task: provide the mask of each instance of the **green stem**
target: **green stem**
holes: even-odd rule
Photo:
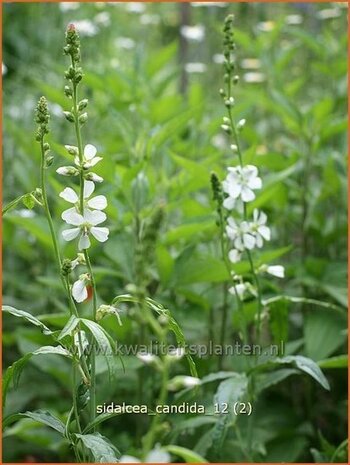
[[[80,163],[80,212],[84,217],[84,173],[82,165],[83,163],[83,148],[81,132],[79,120],[78,99],[77,83],[73,81],[73,109],[75,130],[78,148],[78,155]],[[93,339],[91,340],[90,361],[90,421],[94,421],[96,414],[96,387],[95,378],[96,354]],[[86,263],[90,277],[93,296],[93,312],[92,319],[95,321],[97,309],[97,299],[96,286],[93,272],[88,252],[84,248],[84,254]],[[72,57],[72,65],[76,70],[76,64]]]

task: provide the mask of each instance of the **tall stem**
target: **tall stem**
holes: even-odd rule
[[[79,120],[78,101],[77,83],[73,82],[73,110],[75,125],[75,130],[78,147],[78,155],[80,163],[80,172],[79,176],[80,182],[80,212],[84,217],[84,173],[82,165],[83,163],[83,148],[81,132]],[[92,338],[91,342],[90,359],[90,421],[94,421],[96,414],[96,385],[95,381],[96,369],[96,355],[94,342]],[[93,305],[92,306],[92,319],[95,321],[97,309],[97,297],[95,280],[89,256],[87,249],[84,249],[84,255],[91,281]],[[72,66],[76,69],[76,63],[72,58]]]

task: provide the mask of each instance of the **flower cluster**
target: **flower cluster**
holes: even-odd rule
[[[232,85],[237,85],[239,78],[236,73],[236,66],[233,54],[235,48],[233,26],[233,15],[229,15],[225,21],[224,28],[223,57],[225,90],[220,88],[220,93],[228,115],[223,117],[223,123],[221,127],[226,134],[233,137],[233,143],[230,148],[238,157],[238,165],[227,167],[228,174],[220,186],[217,185],[217,180],[212,177],[212,187],[215,199],[219,205],[219,213],[226,235],[230,242],[230,247],[228,253],[229,262],[236,263],[241,260],[243,252],[247,252],[252,268],[252,272],[266,272],[277,277],[284,277],[284,267],[263,265],[255,271],[250,255],[250,251],[255,248],[262,248],[265,241],[269,241],[272,233],[267,225],[267,217],[265,213],[255,208],[251,219],[248,215],[247,204],[256,199],[256,191],[262,189],[262,181],[256,166],[249,164],[245,165],[243,159],[239,141],[239,134],[244,128],[246,120],[242,119],[235,123],[233,117],[232,111],[236,101],[232,95]],[[239,276],[239,283],[230,288],[230,292],[243,299],[246,292],[255,293],[251,283],[245,283]],[[221,206],[228,211],[227,216],[221,213]],[[241,218],[240,222],[235,218]]]
[[[66,33],[66,45],[63,52],[71,57],[71,65],[65,74],[66,79],[71,83],[65,87],[65,95],[72,100],[73,105],[70,111],[65,111],[64,115],[69,122],[74,123],[79,146],[65,145],[68,154],[72,156],[72,165],[59,167],[56,172],[62,176],[79,177],[79,193],[70,187],[67,187],[58,195],[72,206],[63,212],[61,216],[65,223],[73,227],[62,231],[63,240],[70,241],[78,238],[78,249],[83,252],[86,260],[81,260],[81,255],[73,262],[65,262],[62,272],[65,276],[72,271],[75,266],[88,263],[86,251],[91,245],[91,236],[100,242],[105,242],[108,238],[109,228],[98,226],[106,221],[106,215],[103,211],[107,206],[107,200],[105,196],[101,195],[92,196],[95,190],[95,183],[103,183],[103,178],[90,170],[103,158],[97,155],[97,149],[92,144],[88,144],[83,148],[81,141],[80,128],[87,120],[88,116],[85,110],[88,104],[88,99],[77,100],[77,88],[83,76],[80,64],[81,59],[79,35],[74,24],[69,24]],[[78,280],[72,285],[72,295],[77,302],[82,302],[88,298],[88,286],[92,279],[89,273],[80,275]]]

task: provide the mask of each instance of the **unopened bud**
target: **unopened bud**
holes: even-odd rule
[[[66,150],[67,150],[70,155],[74,155],[75,156],[79,154],[79,152],[78,147],[69,145],[65,145]]]
[[[68,111],[65,111],[63,112],[66,119],[70,122],[74,123],[75,121],[75,119],[73,113],[72,113]]]
[[[88,119],[88,115],[86,112],[84,113],[83,114],[79,116],[78,120],[81,125],[83,125]]]
[[[64,88],[64,92],[65,94],[68,98],[72,98],[73,92],[72,94],[72,89],[70,87],[66,85]]]
[[[237,124],[237,129],[240,130],[243,128],[246,122],[246,120],[245,119],[241,119]]]
[[[64,166],[59,168],[55,171],[59,174],[65,176],[75,176],[79,174],[79,170],[72,166]]]
[[[85,109],[87,107],[88,103],[88,99],[84,99],[80,101],[78,105],[78,110],[81,111]]]

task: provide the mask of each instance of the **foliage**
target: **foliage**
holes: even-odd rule
[[[341,4],[298,4],[240,3],[203,6],[191,4],[77,3],[4,4],[3,72],[4,146],[3,210],[4,394],[4,461],[68,462],[75,461],[117,462],[131,456],[145,461],[216,462],[347,462],[346,369],[347,246],[346,187],[346,11]],[[74,130],[62,113],[71,106],[63,90],[67,58],[62,55],[63,32],[72,21],[80,32],[84,76],[80,93],[89,100],[89,119],[81,129],[84,141],[95,145],[103,159],[93,170],[104,179],[97,192],[106,196],[109,238],[105,244],[96,242],[89,252],[97,291],[92,296],[103,306],[100,320],[92,310],[91,288],[86,301],[78,305],[80,314],[71,316],[66,284],[62,286],[39,178],[43,155],[35,139],[34,108],[41,94],[49,100],[50,133],[44,136],[52,151],[46,154],[47,197],[61,257],[76,258],[76,244],[62,240],[64,202],[58,195],[71,181],[54,171],[73,161],[63,144],[77,145]],[[223,85],[222,25],[228,13],[234,13],[235,64],[241,81],[234,89],[234,121],[248,121],[239,135],[244,165],[256,165],[264,184],[254,200],[246,204],[249,217],[255,209],[266,211],[272,239],[252,252],[255,271],[266,265],[284,265],[285,280],[259,274],[261,315],[255,294],[245,295],[242,306],[228,290],[232,280],[222,255],[217,199],[212,199],[210,176],[213,171],[222,182],[227,167],[238,165],[228,135],[219,128],[226,113],[218,92]],[[248,355],[220,356],[188,353],[174,363],[161,356],[148,364],[134,353],[113,355],[115,344],[140,345],[162,340],[179,348],[246,341],[266,346],[283,341],[284,354],[253,357]],[[91,369],[87,343],[96,350],[96,404],[146,404],[153,409],[157,400],[170,405],[202,403],[209,414],[166,414],[153,416],[109,413],[91,414]],[[229,263],[229,270],[255,287],[250,258],[244,255],[239,263]],[[234,406],[235,402],[252,403],[252,414],[214,413],[214,404]],[[77,418],[83,425],[79,432]]]

